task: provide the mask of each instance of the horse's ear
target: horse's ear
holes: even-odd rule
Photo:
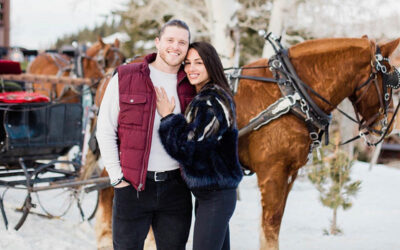
[[[399,38],[392,41],[382,44],[380,44],[381,52],[384,57],[386,57],[390,56],[395,49],[396,49],[399,44],[400,40],[400,38]]]
[[[102,48],[105,44],[102,39],[101,36],[98,36],[98,42],[101,44]]]
[[[114,42],[114,47],[119,48],[120,44],[120,41],[116,38]]]

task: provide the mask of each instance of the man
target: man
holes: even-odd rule
[[[188,26],[181,20],[171,20],[162,27],[159,36],[155,40],[157,53],[146,56],[143,63],[130,64],[119,67],[117,73],[110,82],[104,95],[100,109],[97,126],[97,137],[103,161],[109,174],[111,183],[114,187],[113,216],[113,244],[115,250],[124,249],[143,249],[144,241],[151,225],[153,230],[158,250],[185,249],[190,228],[192,209],[191,194],[181,177],[178,163],[168,155],[161,144],[158,132],[161,117],[156,111],[156,95],[154,87],[163,87],[169,96],[173,97],[180,105],[176,105],[174,113],[183,112],[195,94],[195,90],[189,83],[183,70],[182,63],[187,53],[190,39],[190,32]]]

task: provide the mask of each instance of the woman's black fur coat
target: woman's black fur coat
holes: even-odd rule
[[[226,93],[222,88],[212,83],[207,83],[201,90],[192,101],[187,108],[184,116],[181,114],[172,114],[165,117],[161,120],[159,132],[161,140],[167,152],[180,163],[183,177],[190,189],[205,189],[209,190],[216,189],[236,188],[241,180],[243,175],[239,161],[237,149],[238,145],[238,132],[236,123],[235,106],[231,96]]]

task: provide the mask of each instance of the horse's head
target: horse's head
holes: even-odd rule
[[[393,116],[392,88],[400,88],[400,75],[396,68],[391,65],[390,66],[389,57],[399,44],[400,38],[396,40],[378,45],[364,37],[363,39],[367,40],[370,45],[370,55],[371,53],[369,69],[370,74],[363,79],[356,87],[353,93],[349,98],[352,102],[360,124],[360,130],[367,130],[373,134],[383,136],[386,130],[391,131],[393,123],[389,128],[389,123]],[[358,118],[361,114],[362,119]]]
[[[100,37],[99,37],[97,42],[93,44],[90,48],[88,48],[85,55],[89,62],[87,64],[92,66],[96,64],[96,68],[93,68],[92,71],[99,71],[103,74],[109,70],[114,68],[120,65],[124,62],[125,58],[122,53],[119,49],[119,41],[120,40],[116,39],[113,44],[108,44],[104,43]],[[93,74],[98,75],[98,72],[93,72]]]
[[[99,60],[105,69],[114,68],[124,63],[125,59],[124,55],[122,53],[119,48],[120,44],[118,39],[115,39],[114,43],[112,44],[105,44],[102,55],[98,57]]]

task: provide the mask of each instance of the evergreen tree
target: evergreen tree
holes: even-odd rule
[[[314,164],[308,176],[309,179],[315,186],[320,193],[320,200],[324,206],[331,208],[333,211],[333,215],[330,228],[329,230],[324,230],[325,233],[335,235],[341,233],[341,231],[337,225],[337,214],[340,207],[344,210],[350,209],[352,205],[351,198],[356,195],[360,188],[361,181],[351,181],[351,170],[353,162],[345,151],[340,150],[337,145],[338,139],[335,145],[331,145],[322,148],[321,160],[314,156]]]

